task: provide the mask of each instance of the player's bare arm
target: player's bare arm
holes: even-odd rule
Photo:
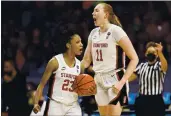
[[[81,61],[81,72],[79,73],[84,74],[85,68],[83,63]]]
[[[38,104],[39,101],[41,96],[42,96],[42,94],[44,87],[49,79],[53,72],[58,69],[58,61],[54,58],[52,58],[48,63],[46,67],[45,71],[38,87],[35,95],[34,102],[34,107],[33,111],[36,113],[40,110],[40,106]]]
[[[88,44],[84,54],[83,60],[81,61],[81,65],[83,69],[84,71],[84,69],[89,67],[92,61],[91,51],[92,43],[90,39],[88,42]]]
[[[125,75],[124,73],[123,77],[120,82],[115,85],[115,89],[116,87],[119,91],[121,90],[123,86],[126,82],[130,76],[131,76],[137,65],[139,60],[134,48],[133,47],[133,46],[129,38],[127,37],[129,36],[124,36],[118,43],[120,46],[124,51],[130,60],[130,61],[126,70]]]

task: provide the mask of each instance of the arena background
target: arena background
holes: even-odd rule
[[[6,57],[12,57],[16,64],[18,69],[27,76],[27,84],[29,96],[29,105],[32,106],[32,97],[37,85],[40,81],[41,77],[46,65],[48,60],[53,56],[60,52],[60,37],[59,32],[65,28],[76,30],[81,37],[85,48],[87,43],[87,39],[90,32],[94,27],[92,16],[93,8],[99,2],[93,1],[53,1],[49,2],[45,1],[20,1],[16,2],[12,1],[2,1],[1,4],[1,68],[1,72],[3,72],[3,62]],[[166,106],[166,112],[168,116],[171,110],[171,106],[169,110],[169,106],[171,103],[171,2],[167,1],[159,2],[141,1],[143,2],[120,2],[112,1],[108,2],[113,6],[114,11],[120,19],[124,29],[128,35],[134,46],[138,54],[140,61],[141,62],[145,60],[144,53],[145,44],[150,41],[161,42],[164,48],[163,52],[169,64],[169,68],[166,77],[164,87],[164,92],[163,96]],[[137,94],[138,88],[138,81],[130,82],[130,89],[129,104],[124,110],[123,114],[129,115],[133,116],[135,98]],[[83,110],[87,113],[87,112],[93,115],[98,115],[95,104],[93,96],[89,97],[80,98],[80,102]],[[46,95],[47,89],[47,85],[44,91],[44,96]],[[92,101],[89,103],[85,103],[85,101]],[[82,56],[78,58],[82,60]],[[1,79],[3,83],[3,75]]]

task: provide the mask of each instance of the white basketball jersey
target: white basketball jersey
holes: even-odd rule
[[[72,85],[74,80],[75,80],[75,76],[79,75],[80,73],[80,61],[76,58],[75,57],[76,62],[74,67],[70,68],[65,62],[64,59],[63,54],[60,54],[55,56],[56,60],[57,59],[59,65],[58,69],[54,72],[54,77],[52,77],[50,82],[49,85],[50,86],[49,89],[48,96],[56,101],[66,104],[71,104],[76,101],[77,101],[78,97],[78,95],[72,90],[71,85]]]
[[[99,27],[92,30],[92,31],[90,34],[89,39],[92,43],[92,50],[93,66],[93,70],[96,72],[106,72],[120,68],[123,68],[125,64],[125,55],[121,48],[119,48],[118,44],[116,43],[123,37],[128,35],[123,31],[123,29],[118,26],[111,24],[110,28],[107,31],[100,34],[100,29]],[[120,52],[119,49],[121,50]],[[122,55],[119,55],[120,54]]]

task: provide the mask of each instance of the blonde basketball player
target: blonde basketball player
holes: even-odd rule
[[[93,29],[90,34],[88,40],[88,44],[82,61],[82,65],[86,68],[89,67],[90,63],[93,62],[93,69],[95,72],[95,79],[94,77],[97,87],[97,93],[95,96],[96,102],[97,102],[100,115],[105,116],[117,116],[121,115],[122,109],[122,104],[125,103],[125,100],[122,93],[123,91],[123,87],[133,72],[136,67],[138,63],[138,57],[132,45],[132,44],[127,35],[121,27],[121,25],[118,19],[114,13],[112,8],[109,4],[103,3],[99,3],[94,9],[93,13],[92,13],[95,25],[98,28]],[[124,67],[124,57],[125,57],[124,53],[126,53],[126,54],[130,60],[129,64],[125,72]],[[123,72],[122,77],[118,77],[119,72]]]
[[[80,116],[82,115],[80,106],[79,105],[77,101],[78,99],[78,95],[74,92],[73,91],[71,87],[76,76],[80,74],[80,61],[74,56],[79,55],[81,55],[82,51],[83,45],[81,42],[81,39],[79,35],[68,32],[62,36],[61,41],[62,42],[64,42],[64,46],[65,48],[61,55],[59,54],[53,57],[48,63],[44,73],[41,81],[37,89],[34,101],[34,106],[33,110],[36,114],[39,110],[40,112],[40,107],[38,103],[42,94],[43,89],[49,79],[49,84],[48,99],[46,105],[46,107],[44,113],[45,116],[63,116],[65,115]],[[53,76],[50,75],[54,74],[53,75]]]

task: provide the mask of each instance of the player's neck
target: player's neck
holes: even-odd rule
[[[100,26],[100,32],[106,32],[109,28],[111,24],[108,22],[106,22]]]
[[[63,54],[66,64],[70,67],[73,67],[75,63],[75,55],[69,52],[67,52]]]

